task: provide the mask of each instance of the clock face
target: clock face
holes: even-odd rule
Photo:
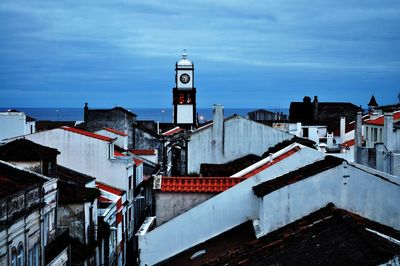
[[[180,80],[183,84],[187,84],[190,80],[190,76],[187,74],[183,74],[180,76]]]

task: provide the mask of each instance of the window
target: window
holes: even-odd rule
[[[17,265],[19,266],[23,266],[24,264],[24,249],[22,243],[19,245],[17,259]]]
[[[39,266],[39,260],[38,245],[36,242],[33,247],[29,250],[29,266]]]
[[[377,142],[377,128],[374,128],[374,142]]]
[[[132,179],[133,179],[131,175],[129,177],[128,183],[129,181],[128,187],[130,191],[132,188]]]
[[[365,133],[366,137],[367,142],[369,139],[368,132],[369,134],[369,129],[370,128],[366,127],[366,135]]]
[[[12,248],[11,253],[11,264],[12,266],[16,266],[17,264],[17,252],[16,248]]]
[[[382,130],[383,132],[382,127],[379,131],[380,138],[380,142],[383,142],[383,137]]]

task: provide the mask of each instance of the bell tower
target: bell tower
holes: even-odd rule
[[[186,49],[184,50],[182,55],[182,59],[176,63],[175,72],[175,86],[173,89],[173,120],[174,124],[184,128],[191,129],[196,123],[196,89],[194,86],[194,64],[187,59]]]

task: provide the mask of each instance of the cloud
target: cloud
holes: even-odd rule
[[[189,1],[84,1],[26,1],[18,0],[0,3],[0,84],[7,84],[8,91],[21,86],[31,89],[40,85],[51,90],[56,83],[58,88],[72,88],[90,87],[105,82],[111,87],[113,82],[128,81],[136,88],[153,88],[160,91],[173,85],[173,65],[183,48],[187,48],[191,59],[200,64],[201,74],[212,76],[222,72],[235,75],[235,79],[241,79],[245,84],[246,78],[241,69],[246,69],[253,73],[264,73],[274,70],[289,73],[314,71],[320,75],[339,71],[364,72],[386,72],[391,83],[385,86],[392,86],[393,80],[390,75],[398,75],[400,62],[400,34],[396,26],[400,24],[400,1],[307,1],[303,0],[293,1]],[[286,89],[284,79],[281,87]],[[214,86],[205,82],[204,86]],[[162,86],[161,81],[168,83]]]

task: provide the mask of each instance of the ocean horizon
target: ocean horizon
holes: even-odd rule
[[[16,107],[1,107],[0,110],[3,112],[12,109],[24,112],[25,114],[38,120],[63,121],[83,121],[83,108],[38,108]],[[162,122],[172,122],[172,108],[125,108],[137,115],[137,120],[150,120]],[[261,108],[224,108],[224,116],[227,117],[236,114],[247,118],[247,113]],[[198,115],[205,121],[212,120],[212,108],[198,108],[197,111]],[[273,112],[282,112],[287,115],[288,113],[288,108],[283,108],[279,109],[275,108],[263,108]],[[93,108],[97,110],[102,108]]]

